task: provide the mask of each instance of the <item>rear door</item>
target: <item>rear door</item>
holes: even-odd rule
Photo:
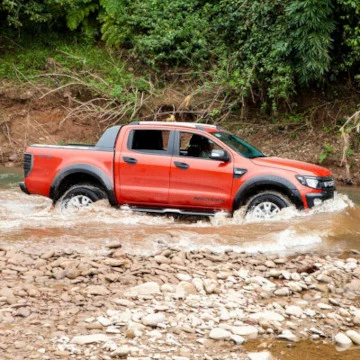
[[[233,181],[233,161],[225,162],[202,157],[199,152],[192,151],[192,140],[194,136],[203,136],[211,143],[214,149],[222,149],[221,145],[212,139],[204,132],[195,132],[186,130],[177,132],[174,138],[175,144],[174,156],[172,157],[170,171],[170,183],[169,202],[172,207],[176,207],[192,209],[219,210],[232,210],[231,194]]]
[[[115,183],[117,188],[116,192],[119,203],[152,206],[167,206],[169,198],[169,185],[171,154],[172,131],[162,129],[146,128],[135,125],[124,129],[123,140],[121,147],[121,151],[116,154],[116,160]]]

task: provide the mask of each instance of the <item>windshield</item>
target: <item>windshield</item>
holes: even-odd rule
[[[213,135],[227,145],[232,149],[243,156],[247,158],[265,157],[265,155],[254,147],[238,137],[230,133],[224,132],[213,132],[212,135]]]

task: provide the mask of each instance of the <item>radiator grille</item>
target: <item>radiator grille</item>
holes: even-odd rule
[[[24,172],[24,177],[27,177],[29,174],[32,168],[33,160],[33,155],[28,153],[25,153],[24,156],[24,162],[23,166]]]

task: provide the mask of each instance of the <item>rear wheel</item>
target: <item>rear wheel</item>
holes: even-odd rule
[[[246,208],[246,214],[248,214],[252,217],[258,219],[270,219],[280,212],[280,210],[290,205],[290,201],[286,197],[279,193],[273,192],[261,192],[250,199]]]
[[[106,195],[104,191],[94,186],[86,185],[76,185],[65,192],[65,193],[59,201],[62,209],[78,209],[89,205],[95,202],[106,198]]]

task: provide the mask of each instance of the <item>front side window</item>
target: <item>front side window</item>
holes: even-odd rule
[[[140,129],[138,130],[132,130],[129,137],[128,145],[128,149],[140,152],[149,153],[167,153],[168,151],[169,145],[170,131],[166,130],[150,130]]]
[[[179,155],[182,156],[201,158],[208,159],[210,158],[212,150],[222,150],[219,146],[208,138],[204,136],[197,134],[186,132],[180,132],[180,148],[179,146],[180,151]]]
[[[219,139],[233,150],[247,158],[265,157],[265,155],[260,151],[246,142],[240,138],[230,133],[226,132],[213,132],[212,135]]]

